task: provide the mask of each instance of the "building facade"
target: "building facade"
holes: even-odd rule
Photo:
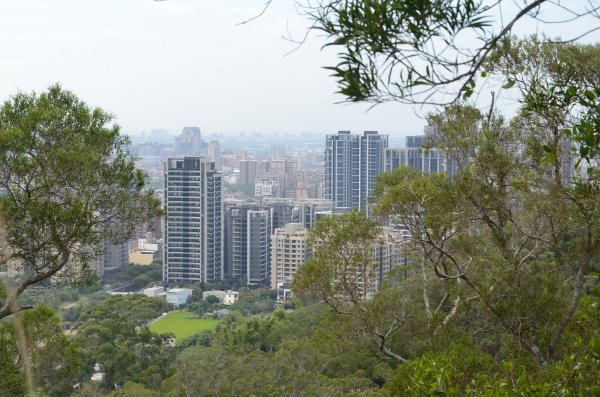
[[[269,281],[270,261],[271,214],[269,209],[249,204],[237,204],[235,205],[226,205],[225,210],[225,273],[228,278],[245,278],[247,285],[263,285]]]
[[[364,211],[368,211],[368,197],[372,194],[377,175],[384,171],[384,154],[388,144],[388,135],[380,135],[375,131],[366,131],[361,135],[352,134],[348,131],[339,131],[338,134],[331,134],[326,136],[325,160],[325,170],[324,174],[325,184],[324,198],[332,200],[335,209],[347,209],[358,208]]]
[[[443,152],[435,148],[426,149],[420,148],[388,148],[385,152],[385,171],[392,171],[397,168],[404,166],[417,170],[425,174],[436,173],[445,173],[447,168],[447,157]]]
[[[373,193],[376,182],[376,176],[384,172],[384,166],[385,150],[388,146],[388,135],[380,135],[375,131],[365,131],[361,139],[361,145],[360,162],[361,166],[360,183],[361,188],[360,195],[360,209],[368,213],[368,199]]]
[[[324,174],[323,169],[308,169],[299,171],[296,174],[296,190],[295,199],[322,199],[324,194]]]
[[[119,243],[114,243],[107,239],[104,241],[101,255],[96,260],[96,272],[99,278],[103,278],[105,273],[109,273],[119,268],[129,264],[129,242]]]
[[[222,178],[220,173],[216,171],[214,162],[210,162],[201,157],[185,157],[183,158],[169,158],[164,165],[164,207],[165,211],[163,269],[163,278],[166,283],[197,282],[211,282],[223,279],[223,234],[222,211]]]
[[[427,135],[419,135],[415,136],[408,136],[406,140],[406,147],[402,148],[389,148],[385,150],[385,171],[388,172],[403,166],[419,171],[425,174],[444,173],[450,176],[455,176],[460,167],[465,165],[468,161],[468,158],[463,156],[459,158],[460,162],[454,157],[442,150],[436,147]],[[426,132],[427,130],[431,127],[426,127]]]
[[[279,285],[290,284],[297,269],[307,258],[309,254],[307,242],[307,229],[301,224],[295,223],[291,223],[275,230],[272,237],[271,252],[271,287],[276,290]]]

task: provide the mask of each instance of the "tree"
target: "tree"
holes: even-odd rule
[[[163,379],[170,375],[172,360],[175,353],[169,342],[174,337],[170,334],[157,335],[148,329],[148,323],[157,318],[171,306],[162,300],[148,297],[141,294],[125,296],[112,296],[100,304],[83,313],[76,327],[75,341],[80,345],[84,376],[88,379],[95,364],[99,364],[104,374],[103,384],[105,391],[112,390],[116,385],[120,387],[129,382],[140,383],[147,387],[157,389]]]
[[[600,2],[593,0],[585,3],[564,5],[554,0],[529,0],[518,2],[503,0],[492,2],[472,0],[444,0],[424,1],[402,0],[330,0],[319,2],[300,2],[303,10],[313,22],[313,28],[326,33],[327,45],[339,49],[337,65],[328,67],[338,82],[339,92],[351,101],[423,103],[448,104],[463,95],[467,97],[473,93],[484,62],[503,38],[509,37],[516,26],[533,22],[541,36],[546,26],[553,33],[558,23],[580,27],[574,37],[566,37],[565,41],[574,41],[597,29]]]
[[[78,347],[64,336],[58,317],[49,309],[44,307],[38,307],[19,315],[23,317],[20,322],[0,321],[0,341],[0,389],[6,396],[20,396],[25,395],[26,373],[30,376],[32,384],[28,388],[35,386],[42,389],[49,396],[64,396],[72,391],[72,386],[77,382],[80,366]]]
[[[101,243],[107,239],[117,243],[126,240],[138,225],[160,214],[159,202],[151,191],[145,190],[145,175],[134,167],[134,159],[127,151],[128,138],[120,135],[118,125],[109,125],[113,116],[98,108],[90,108],[72,93],[55,84],[42,94],[20,93],[3,103],[0,113],[0,260],[20,273],[16,284],[10,288],[6,298],[0,298],[0,319],[25,308],[18,305],[17,299],[27,287],[46,280],[80,281],[90,277],[92,260],[100,253]]]
[[[383,231],[377,222],[366,218],[365,214],[355,210],[349,213],[329,217],[319,220],[310,232],[309,243],[313,248],[313,255],[295,272],[292,290],[307,302],[325,302],[338,317],[338,326],[344,329],[342,339],[348,339],[350,334],[358,333],[360,338],[368,340],[376,346],[385,359],[391,359],[402,363],[408,361],[404,354],[408,349],[404,346],[390,347],[392,338],[410,323],[419,317],[418,313],[421,309],[421,303],[403,289],[392,287],[389,282],[381,283],[375,295],[378,281],[377,263],[373,254],[383,235]],[[349,322],[346,327],[342,327],[343,322]]]
[[[521,129],[519,123],[507,125],[501,117],[486,118],[474,109],[455,105],[438,114],[429,116],[430,124],[437,130],[457,133],[441,133],[442,138],[436,142],[439,148],[462,149],[469,160],[452,180],[401,170],[382,176],[379,191],[379,214],[392,216],[391,220],[407,228],[431,272],[441,279],[459,284],[458,298],[469,301],[464,310],[471,311],[475,318],[485,319],[486,327],[499,328],[506,332],[541,365],[557,360],[565,346],[565,338],[577,317],[586,279],[593,284],[594,260],[598,254],[597,239],[600,210],[600,191],[597,181],[583,180],[568,175],[561,168],[557,179],[548,162],[538,161],[526,138],[529,131]]]
[[[518,100],[521,105],[519,123],[531,133],[526,139],[539,141],[536,149],[540,160],[547,158],[554,166],[554,176],[560,179],[560,170],[568,164],[560,164],[560,160],[569,160],[572,145],[578,157],[577,167],[583,159],[588,165],[600,156],[600,128],[597,101],[600,84],[600,64],[597,60],[600,53],[600,46],[596,44],[559,44],[542,40],[533,36],[525,39],[507,38],[501,41],[483,65],[486,72],[492,77],[508,78],[514,85],[513,89],[519,92]]]

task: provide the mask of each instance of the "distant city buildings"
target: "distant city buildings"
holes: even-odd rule
[[[284,145],[278,144],[274,144],[270,146],[270,150],[271,158],[275,160],[276,160],[286,155],[286,148]]]
[[[215,167],[217,171],[221,171],[222,169],[221,152],[221,146],[219,142],[215,140],[211,140],[208,146],[208,154],[207,156],[209,161],[211,161],[215,163]]]
[[[255,183],[257,175],[258,160],[239,160],[239,167],[240,174],[239,183],[242,184],[248,184]]]
[[[339,131],[338,134],[330,134],[326,136],[324,180],[325,178],[325,190],[324,197],[333,201],[335,209],[348,209],[357,208],[368,212],[367,199],[372,194],[377,175],[384,171],[384,156],[388,143],[388,135],[380,135],[375,131],[366,131],[361,135],[352,134],[348,131]]]
[[[175,149],[176,155],[181,156],[199,156],[202,152],[202,147],[201,132],[199,127],[184,127],[181,134],[175,138]]]
[[[276,160],[271,160],[271,174],[277,177],[278,179],[280,190],[279,197],[286,198],[296,198],[296,174],[298,170],[298,160],[290,156],[284,156]]]
[[[129,242],[117,243],[116,244],[107,239],[104,241],[102,253],[96,260],[97,271],[96,272],[99,278],[103,278],[105,273],[109,273],[121,267],[129,264]]]
[[[324,196],[325,185],[324,187],[324,170],[322,169],[308,169],[296,171],[296,186],[295,199],[322,199]]]
[[[135,147],[144,159],[139,163],[161,180],[158,191],[163,200],[166,215],[153,229],[164,229],[158,235],[144,224],[136,238],[145,239],[148,246],[163,248],[164,280],[168,284],[207,282],[236,278],[249,286],[288,286],[295,271],[308,255],[306,243],[307,230],[320,218],[355,208],[368,211],[368,197],[372,194],[377,174],[405,165],[427,173],[444,171],[449,163],[444,154],[430,144],[426,135],[408,137],[406,148],[388,148],[388,136],[372,131],[356,134],[344,131],[326,136],[325,156],[314,148],[299,149],[275,143],[259,151],[248,151],[244,148],[222,150],[220,141],[213,139],[207,144],[202,141],[199,127],[186,127],[179,136],[173,138],[173,144],[143,141]],[[366,291],[384,280],[393,268],[406,265],[408,260],[396,238],[381,239],[373,258],[378,267]],[[152,250],[145,250],[134,244],[132,262],[142,264],[152,261]],[[226,178],[228,183],[254,186],[236,187],[223,196],[223,182]],[[158,171],[154,171],[166,153],[170,155]]]
[[[164,238],[164,282],[169,283],[196,282],[211,282],[223,279],[223,233],[222,210],[222,187],[221,174],[215,170],[215,163],[200,157],[185,157],[183,158],[171,158],[166,161],[164,167],[164,203],[165,215]]]

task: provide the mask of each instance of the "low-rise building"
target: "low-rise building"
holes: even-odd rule
[[[188,288],[174,288],[166,291],[166,301],[172,304],[176,307],[182,306],[187,303],[187,301],[192,294],[193,290]]]
[[[154,287],[146,288],[143,290],[143,294],[149,297],[155,297],[159,296],[164,293],[164,287],[160,286],[156,286]]]
[[[290,285],[287,283],[277,283],[277,289],[276,287],[277,295],[277,303],[280,304],[291,299],[292,297],[292,291]]]
[[[239,298],[239,292],[230,290],[224,291],[212,290],[214,291],[203,291],[203,300],[207,299],[209,296],[213,296],[219,299],[220,303],[227,305],[231,305],[237,302]]]
[[[137,243],[137,247],[133,250],[129,252],[129,263],[136,265],[149,265],[156,261],[160,260],[161,256],[161,253],[159,244],[153,243],[148,243],[146,239],[138,239]]]

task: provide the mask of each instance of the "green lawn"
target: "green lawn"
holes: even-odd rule
[[[163,333],[170,332],[175,334],[178,343],[204,330],[214,330],[219,320],[209,319],[201,319],[195,318],[194,314],[184,311],[174,311],[156,321],[149,326],[150,330],[157,333]]]

